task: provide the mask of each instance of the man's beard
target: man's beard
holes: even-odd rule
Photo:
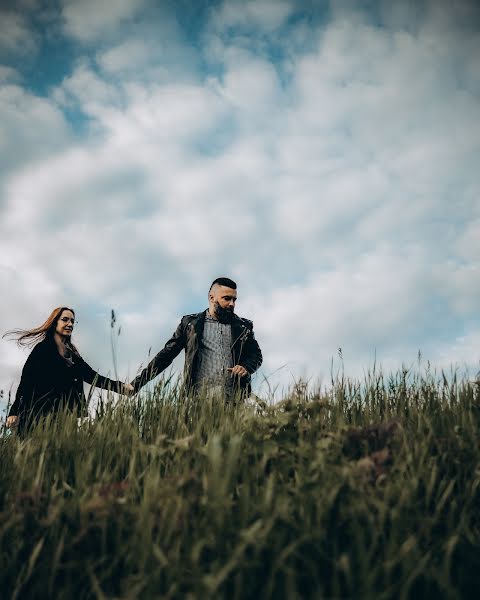
[[[218,302],[215,302],[214,307],[215,311],[215,315],[217,319],[220,323],[227,324],[231,324],[233,319],[234,313],[233,309],[221,307]]]

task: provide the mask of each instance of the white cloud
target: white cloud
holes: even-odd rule
[[[467,371],[470,380],[475,379],[480,370],[480,362],[478,350],[480,346],[480,329],[477,327],[473,327],[467,333],[457,336],[445,343],[438,344],[432,351],[430,356],[426,357],[437,370],[443,369],[447,376],[452,369],[457,371],[460,376]]]
[[[87,61],[82,60],[74,69],[71,75],[65,77],[61,85],[52,90],[52,96],[56,102],[60,105],[68,108],[72,106],[80,108],[84,114],[94,117],[99,118],[103,107],[108,106],[110,107],[117,106],[121,103],[122,97],[115,85],[101,78],[89,65]]]
[[[227,69],[220,89],[225,98],[239,111],[243,112],[242,118],[251,118],[252,114],[258,113],[263,114],[279,101],[280,93],[276,71],[271,63],[246,54],[241,51],[233,50],[228,52],[225,61]]]
[[[254,295],[257,335],[265,341],[266,370],[272,370],[282,362],[290,364],[292,372],[306,369],[310,375],[325,374],[330,365],[331,358],[340,346],[346,355],[355,359],[351,366],[357,370],[370,362],[375,350],[388,348],[390,352],[395,351],[395,345],[403,346],[405,339],[414,332],[416,319],[428,313],[428,288],[418,286],[429,279],[428,268],[421,255],[414,248],[399,255],[394,247],[382,246],[373,251],[344,262],[338,260],[334,270],[319,272],[303,283],[274,289],[265,295]],[[294,339],[302,339],[302,344],[291,344]],[[396,332],[395,338],[391,340],[392,332]]]
[[[480,260],[480,203],[476,202],[476,216],[477,218],[465,224],[465,227],[457,243],[457,250],[459,257],[462,257],[465,261]],[[478,190],[477,194],[480,194],[480,190]]]
[[[218,11],[214,13],[212,20],[214,25],[221,30],[231,27],[256,27],[270,32],[279,28],[286,20],[293,10],[292,4],[283,0],[246,0],[244,1],[232,0],[223,3]]]
[[[27,19],[23,15],[13,11],[0,10],[0,54],[13,54],[30,55],[36,52],[38,48],[38,41],[37,37],[29,27]]]
[[[97,39],[103,34],[108,33],[117,28],[123,23],[131,19],[140,10],[144,3],[143,0],[82,0],[82,3],[75,0],[63,0],[63,7],[62,12],[65,24],[65,32],[81,42],[91,42]]]
[[[167,21],[160,31],[156,30],[154,32],[147,30],[137,37],[129,39],[96,54],[96,62],[103,75],[123,81],[126,88],[132,89],[136,87],[147,88],[153,84],[162,85],[166,83],[177,84],[184,82],[198,81],[198,76],[195,72],[195,60],[197,56],[193,48],[189,48],[182,44],[175,32],[176,24],[170,25]]]
[[[12,170],[19,166],[25,166],[31,161],[62,149],[70,140],[69,128],[62,112],[48,99],[38,97],[29,93],[21,86],[8,83],[0,87],[0,153],[2,157],[2,171],[8,168]]]
[[[118,73],[126,70],[137,69],[139,65],[144,65],[148,63],[151,50],[145,41],[136,39],[131,39],[127,41],[101,52],[98,57],[98,62],[103,69],[110,73]]]
[[[4,65],[0,65],[0,84],[9,83],[16,83],[22,79],[21,74],[16,70],[10,67]]]

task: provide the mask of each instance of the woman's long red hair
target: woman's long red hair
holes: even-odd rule
[[[16,339],[18,345],[23,346],[33,346],[48,337],[54,335],[57,323],[63,311],[67,310],[75,314],[73,308],[63,306],[55,308],[45,322],[41,325],[32,329],[14,329],[6,332],[2,337],[11,337]],[[74,348],[73,343],[69,344]]]

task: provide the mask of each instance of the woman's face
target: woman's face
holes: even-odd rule
[[[57,322],[56,327],[56,333],[62,336],[66,337],[70,337],[72,333],[75,320],[74,313],[69,310],[63,310]]]

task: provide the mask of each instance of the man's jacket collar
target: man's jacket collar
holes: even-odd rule
[[[231,324],[232,328],[232,345],[238,342],[247,332],[247,328],[240,317],[234,313],[233,319]],[[193,316],[192,323],[193,328],[196,334],[200,339],[203,334],[203,332],[206,316],[208,312],[208,308],[202,312],[198,313]]]

